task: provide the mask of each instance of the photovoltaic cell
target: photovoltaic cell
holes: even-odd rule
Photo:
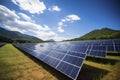
[[[47,56],[44,54],[39,54],[41,55],[38,56],[36,57],[42,60]]]
[[[114,42],[115,45],[120,45],[120,39],[115,39]]]
[[[100,56],[105,57],[106,56],[106,52],[104,51],[92,51],[91,50],[90,55],[95,56]]]
[[[64,53],[63,53],[52,51],[51,54],[47,55],[50,56],[51,56],[61,60],[65,55]]]
[[[106,46],[94,46],[93,45],[92,50],[102,51],[106,51]]]
[[[57,59],[47,56],[43,61],[53,67],[56,67],[57,65],[60,61]]]
[[[117,52],[120,52],[120,45],[115,45],[115,48]]]
[[[70,64],[63,62],[61,62],[59,66],[57,67],[57,71],[58,70],[63,73],[68,75],[69,76],[73,78],[71,79],[75,79],[76,77],[77,72],[78,74],[79,68]]]
[[[102,40],[102,45],[113,45],[113,40]]]
[[[70,49],[70,51],[72,51],[84,53],[86,52],[88,46],[72,46]]]
[[[77,57],[81,57],[83,58],[87,55],[82,53],[76,52],[69,52],[66,54],[72,55]]]
[[[114,51],[114,46],[113,45],[109,45],[108,47],[107,45],[107,51]]]
[[[79,67],[82,63],[83,61],[83,59],[81,58],[68,55],[67,54],[63,60],[64,61],[70,63]]]

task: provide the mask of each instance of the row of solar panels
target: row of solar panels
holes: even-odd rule
[[[42,48],[45,49],[52,51],[61,51],[66,52],[68,49],[70,52],[79,53],[85,53],[86,51],[87,55],[99,56],[104,57],[106,56],[106,52],[109,51],[113,51],[120,52],[120,48],[119,41],[118,39],[116,40],[107,40],[109,41],[105,40],[101,40],[101,44],[102,43],[108,42],[117,43],[114,45],[110,43],[108,43],[112,45],[96,45],[94,44],[99,42],[100,44],[100,40],[95,40],[97,41],[93,40],[95,41],[91,41],[91,45],[87,45],[89,44],[87,43],[88,41],[85,43],[85,41],[75,41],[67,42],[63,42],[55,43],[57,42],[47,43],[41,43],[40,42],[40,47],[44,47]],[[36,47],[34,47],[36,44],[37,43],[27,43],[25,44],[20,44],[21,46],[28,47],[31,49],[33,48],[37,50]],[[83,43],[86,45],[81,44]],[[39,46],[37,47],[38,49],[39,47]]]
[[[86,55],[99,56],[104,57],[106,56],[106,52],[109,51],[118,51],[119,53],[120,49],[120,40],[118,39],[114,40],[105,40],[83,41],[79,41],[63,42],[59,42],[43,43],[32,43],[18,44],[14,44],[15,46],[28,53],[40,60],[54,68],[59,71],[71,78],[75,80],[75,78],[76,80],[79,73]],[[107,44],[104,43],[106,42]]]
[[[15,45],[14,43],[15,46],[28,53],[40,60],[54,68],[64,74],[73,79],[77,78],[77,76],[76,76],[79,72],[83,63],[84,59],[85,59],[86,55],[85,53],[78,53],[70,52],[69,50],[65,51],[64,50],[56,49],[54,50],[53,48],[56,46],[50,46],[48,45],[49,43],[48,44],[44,43],[44,46],[40,44],[21,44],[17,45],[19,44]],[[68,47],[63,47],[66,48]],[[58,48],[57,46],[56,48]],[[60,46],[59,47],[60,49]]]
[[[119,41],[120,43],[119,39],[112,39],[108,40],[91,40],[79,41],[69,41],[75,44],[76,43],[78,45],[120,45]]]

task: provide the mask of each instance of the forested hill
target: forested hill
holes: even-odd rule
[[[3,41],[6,39],[10,40],[8,39],[13,40],[18,40],[27,41],[25,40],[30,41],[42,41],[42,40],[36,37],[24,34],[21,33],[16,31],[10,31],[3,28],[0,28],[0,41],[4,40]]]
[[[107,28],[104,28],[100,29],[94,30],[86,34],[81,37],[72,39],[70,40],[91,40],[104,39],[119,39],[120,37],[120,30],[114,30]]]

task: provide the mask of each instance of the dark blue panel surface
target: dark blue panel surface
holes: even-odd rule
[[[54,49],[53,51],[59,52],[62,53],[67,53],[67,51],[65,50]]]
[[[64,62],[61,62],[59,66],[57,68],[60,72],[64,73],[69,76],[73,78],[71,79],[75,79],[77,74],[79,70],[79,68],[77,67]]]
[[[106,51],[106,46],[93,46],[92,49],[93,50],[105,51]]]
[[[115,48],[117,52],[120,52],[120,45],[115,45]]]
[[[43,54],[39,54],[41,55],[38,56],[36,57],[42,60],[47,56]]]
[[[87,55],[82,53],[76,52],[68,52],[67,54],[75,56],[84,58],[84,57]]]
[[[52,58],[48,56],[43,60],[43,61],[53,67],[56,67],[57,65],[60,61],[56,59]]]
[[[91,50],[90,55],[95,56],[100,56],[105,57],[106,56],[106,52],[105,51],[101,52],[103,51],[92,51]]]
[[[113,45],[113,40],[102,40],[102,45]]]
[[[62,60],[69,63],[70,63],[74,65],[79,66],[82,64],[83,60],[82,58],[72,56],[66,55],[64,59]]]
[[[120,39],[116,39],[115,41],[114,39],[114,44],[116,45],[120,45]]]
[[[79,70],[79,68],[75,67],[74,66],[70,74],[70,77],[71,75],[74,79],[75,78]]]
[[[88,47],[89,46],[72,46],[71,48],[70,46],[70,51],[81,52],[81,53],[85,53]]]
[[[53,51],[47,56],[50,56],[61,60],[65,55],[65,54]]]
[[[107,44],[107,51],[114,51],[114,46],[113,45],[109,45],[109,47]]]

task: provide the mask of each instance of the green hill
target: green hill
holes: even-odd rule
[[[14,31],[10,31],[3,28],[0,28],[0,40],[6,39],[17,40],[22,40],[35,41],[42,41],[42,40],[33,36],[28,35],[20,33],[21,32]]]
[[[120,38],[120,30],[114,30],[107,28],[101,28],[103,29],[98,30],[100,29],[94,30],[86,34],[81,37],[73,39],[70,40],[90,40],[103,39],[114,39],[118,38],[116,39]]]

